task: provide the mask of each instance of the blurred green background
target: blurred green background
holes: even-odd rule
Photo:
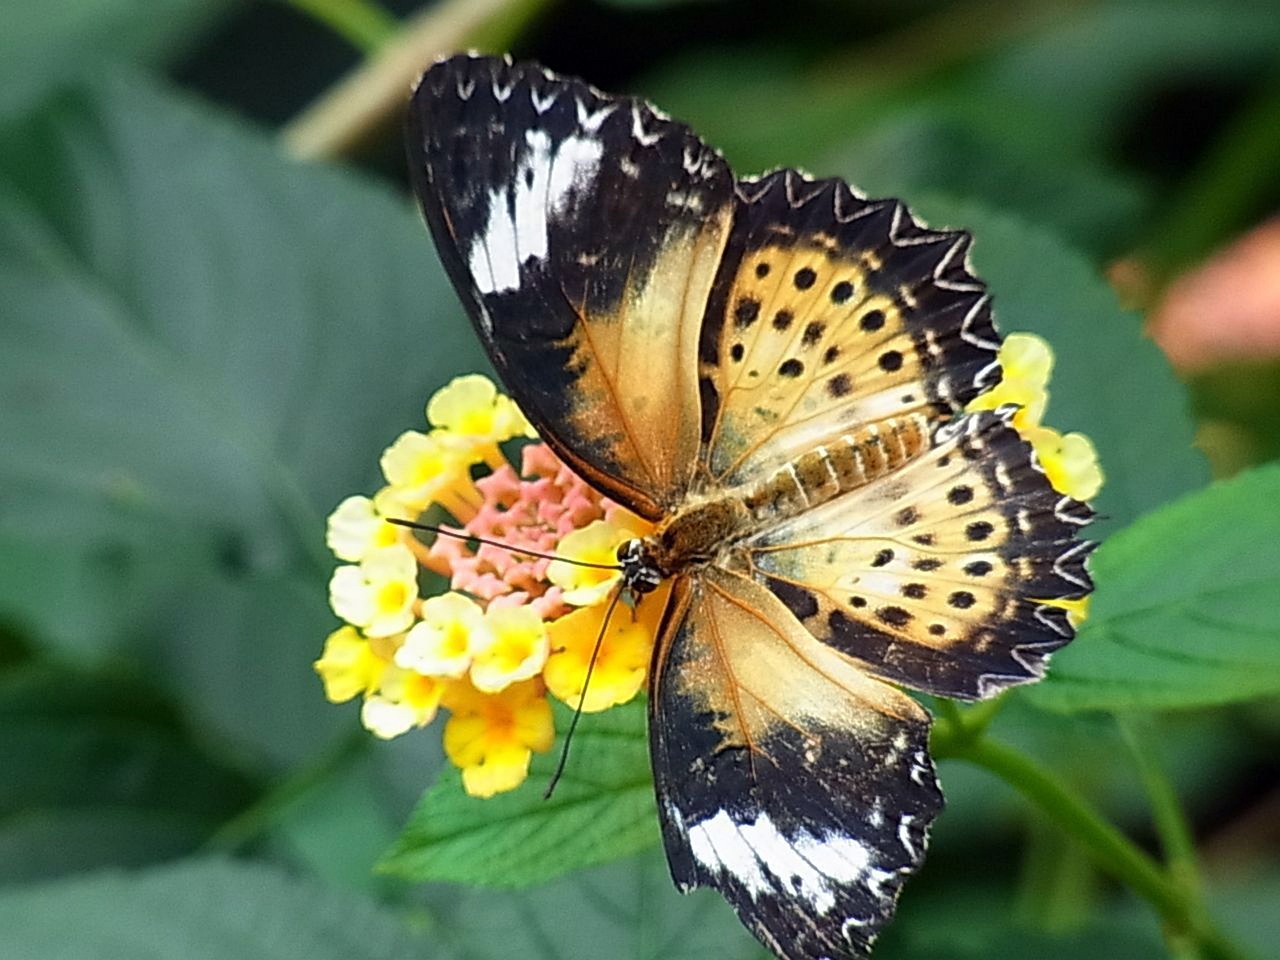
[[[907,199],[932,222],[970,228],[1004,328],[1044,332],[1059,355],[1048,422],[1095,437],[1110,479],[1099,504],[1117,544],[1100,559],[1097,618],[1042,686],[1011,696],[991,734],[1041,762],[1150,852],[1170,842],[1149,799],[1170,786],[1185,810],[1196,856],[1171,857],[1192,901],[1216,920],[1234,956],[1274,957],[1280,938],[1280,480],[1280,240],[1274,240],[1160,342],[1181,364],[1178,376],[1144,331],[1205,262],[1280,212],[1280,4],[1267,0],[973,2],[792,0],[788,3],[638,0],[453,0],[435,5],[357,0],[7,0],[0,18],[0,952],[16,958],[760,957],[760,950],[714,894],[677,895],[656,849],[522,890],[415,884],[373,871],[441,763],[438,727],[381,744],[359,730],[356,706],[329,706],[310,665],[336,621],[328,609],[324,517],[345,495],[376,489],[378,454],[401,430],[419,428],[426,397],[456,372],[488,369],[406,193],[398,120],[412,77],[436,55],[457,48],[509,49],[612,90],[641,93],[692,125],[743,173],[789,164]],[[878,957],[1197,957],[1204,948],[1174,931],[1005,783],[967,762],[940,765],[949,807]],[[1257,336],[1243,344],[1232,322],[1260,301]],[[1243,484],[1203,487],[1246,470]]]

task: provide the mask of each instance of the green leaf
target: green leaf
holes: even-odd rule
[[[1064,432],[1078,431],[1087,434],[1096,445],[1107,482],[1093,505],[1109,522],[1096,523],[1088,532],[1095,538],[1208,481],[1204,460],[1192,447],[1195,426],[1189,414],[1187,394],[1158,348],[1142,333],[1140,318],[1119,306],[1112,290],[1088,261],[1051,232],[974,204],[927,196],[916,206],[931,225],[967,228],[975,237],[971,255],[977,272],[988,284],[1001,331],[1031,331],[1048,339],[1056,356],[1045,423]]]
[[[1132,119],[1133,108],[1162,87],[1209,75],[1220,83],[1250,77],[1273,66],[1280,37],[1280,22],[1273,4],[1209,0],[1122,0],[1114,2],[1084,5],[1062,17],[1046,18],[1046,25],[1011,43],[976,65],[966,76],[939,90],[939,99],[953,103],[992,133],[1027,137],[1027,121],[1040,117],[1036,132],[1046,137],[1045,150],[1072,153],[1112,150],[1119,126]]]
[[[425,399],[452,375],[486,365],[420,223],[404,198],[343,171],[289,161],[265,135],[129,74],[107,73],[50,101],[41,114],[0,132],[0,384],[0,488],[0,545],[17,544],[26,569],[0,574],[0,615],[57,653],[84,663],[124,657],[183,695],[210,730],[284,763],[311,754],[348,718],[325,702],[310,667],[332,625],[324,588],[334,561],[323,548],[324,517],[345,495],[376,490],[378,454],[402,431],[422,424]],[[68,591],[29,590],[48,571]]]
[[[528,779],[519,789],[484,801],[465,794],[458,770],[449,767],[423,796],[404,832],[382,863],[380,869],[416,881],[446,881],[488,886],[523,886],[541,882],[587,865],[604,863],[652,846],[659,838],[648,757],[644,702],[638,701],[596,715],[584,715],[573,740],[568,765],[550,800],[542,797],[557,762],[560,741],[550,753],[536,756]],[[568,710],[558,708],[557,729],[567,729]]]
[[[188,862],[131,873],[112,872],[40,885],[0,889],[0,926],[5,932],[5,952],[14,957],[57,957],[63,960],[101,960],[108,957],[176,960],[348,960],[352,957],[415,960],[425,956],[423,938],[413,935],[396,915],[355,894],[337,893],[269,866],[214,860]]]
[[[1186,497],[1143,518],[1107,541],[1092,559],[1098,588],[1089,619],[1074,643],[1056,655],[1048,680],[1024,692],[1034,703],[1057,710],[1188,708],[1241,701],[1280,693],[1280,510],[1280,464],[1259,468]]]
[[[229,0],[89,0],[6,0],[4,28],[0,33],[0,116],[14,113],[52,85],[76,73],[85,72],[107,57],[147,62],[172,58],[182,51],[190,39],[233,5]]]

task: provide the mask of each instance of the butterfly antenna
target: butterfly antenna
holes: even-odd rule
[[[389,523],[407,528],[429,532],[467,541],[490,545],[504,549],[510,552],[542,559],[555,560],[583,567],[616,571],[624,569],[620,564],[606,564],[583,561],[515,546],[481,536],[452,530],[439,526],[421,523],[398,518],[385,518]]]
[[[589,685],[596,662],[613,613],[623,592],[623,588],[620,584],[613,594],[607,609],[589,661],[580,696],[562,746],[557,766],[544,792],[544,800],[550,798],[566,767],[570,744],[583,710]]]

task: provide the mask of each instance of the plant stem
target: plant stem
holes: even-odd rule
[[[361,728],[336,740],[313,762],[292,774],[267,791],[255,802],[224,823],[203,844],[205,850],[231,852],[263,835],[284,818],[290,810],[313,790],[364,753],[368,746],[368,736]]]
[[[940,724],[935,730],[932,749],[937,759],[962,758],[992,771],[1024,795],[1088,852],[1099,868],[1119,880],[1153,905],[1167,926],[1169,938],[1186,938],[1197,944],[1205,960],[1243,960],[1249,955],[1224,936],[1187,896],[1180,885],[1169,878],[1157,863],[1103,818],[1063,782],[1024,754],[984,737],[956,736],[948,724]]]
[[[1159,749],[1150,718],[1117,714],[1116,722],[1133,755],[1152,810],[1154,824],[1160,839],[1171,877],[1180,885],[1189,901],[1200,907],[1202,887],[1193,836],[1177,795],[1159,761]]]
[[[308,14],[328,27],[362,52],[368,54],[375,50],[396,33],[398,26],[397,19],[371,0],[282,0],[288,4]]]
[[[442,0],[406,21],[396,35],[380,45],[375,53],[284,126],[279,134],[288,152],[299,158],[331,157],[354,151],[390,127],[400,115],[414,84],[434,58],[455,50],[476,47],[493,50],[505,49],[534,16],[543,11],[553,0]]]

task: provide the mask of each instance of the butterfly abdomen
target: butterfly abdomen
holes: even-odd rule
[[[928,420],[922,414],[911,414],[872,423],[812,449],[785,463],[742,495],[742,502],[754,520],[763,523],[785,519],[829,501],[840,494],[860,487],[896,469],[928,448],[930,434]]]

